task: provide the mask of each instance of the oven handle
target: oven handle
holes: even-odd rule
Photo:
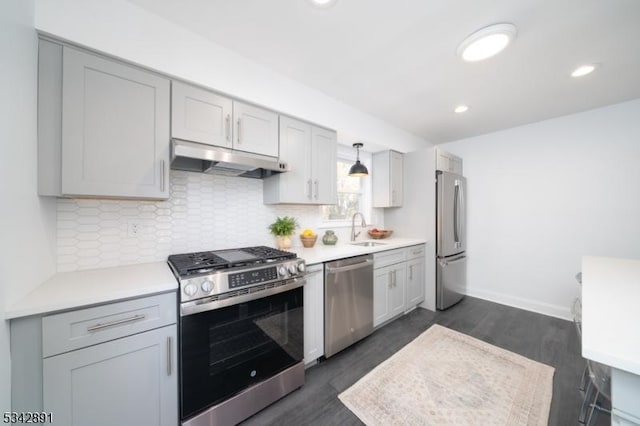
[[[295,278],[282,285],[275,287],[255,292],[227,298],[219,300],[208,301],[204,299],[183,303],[180,307],[180,313],[181,317],[196,314],[202,312],[213,310],[248,302],[254,300],[281,293],[301,287],[307,282],[303,276],[302,278]]]

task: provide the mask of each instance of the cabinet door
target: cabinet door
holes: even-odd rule
[[[178,412],[176,358],[176,326],[172,325],[124,338],[43,359],[43,393],[44,411],[54,413],[55,423],[60,425],[91,426],[131,425],[142,426],[175,426],[178,422]]]
[[[304,353],[305,365],[324,355],[324,282],[323,265],[313,265],[308,268],[306,278],[307,282],[304,288]]]
[[[390,305],[391,305],[389,300],[392,287],[392,273],[393,267],[382,267],[384,268],[374,269],[374,288],[373,323],[374,327],[378,326],[386,321],[391,317],[389,309]]]
[[[320,128],[314,126],[312,129],[312,152],[311,156],[312,162],[313,186],[313,203],[318,204],[337,204],[336,174],[337,154],[337,139],[336,132]]]
[[[389,314],[392,319],[394,316],[404,313],[406,304],[406,294],[405,263],[392,265],[391,276],[391,290],[389,293]]]
[[[235,134],[233,148],[237,150],[275,157],[279,157],[278,130],[278,114],[274,112],[251,105],[236,101],[233,102],[233,112],[235,123]]]
[[[416,258],[418,259],[413,259],[407,262],[406,272],[407,276],[406,282],[407,300],[407,308],[410,308],[424,301],[425,293],[425,258]]]
[[[171,131],[172,137],[206,144],[232,148],[233,133],[232,118],[232,100],[205,90],[178,82],[172,81],[171,113]]]
[[[398,207],[402,205],[403,199],[403,154],[391,150],[390,163],[390,174],[391,182],[390,186],[391,190],[390,198],[391,198],[391,207]]]
[[[63,51],[62,162],[62,192],[67,195],[168,199],[169,145],[169,80],[139,69],[65,47]]]
[[[280,144],[281,160],[287,163],[290,170],[289,172],[277,175],[281,187],[279,192],[280,196],[280,202],[307,204],[312,202],[313,192],[312,167],[311,162],[311,125],[288,117],[280,116]]]

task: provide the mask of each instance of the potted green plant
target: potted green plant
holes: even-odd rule
[[[271,233],[276,237],[276,241],[279,249],[287,249],[291,247],[291,236],[294,232],[298,224],[295,218],[286,216],[282,217],[277,217],[276,221],[268,227]]]

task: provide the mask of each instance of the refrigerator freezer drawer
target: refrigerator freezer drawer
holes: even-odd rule
[[[466,285],[466,255],[462,254],[457,256],[453,256],[448,258],[436,258],[436,308],[440,310],[446,309],[460,301],[464,296],[462,292]]]

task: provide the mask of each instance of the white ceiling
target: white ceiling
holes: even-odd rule
[[[434,143],[446,142],[640,97],[640,0],[341,0],[332,8],[321,10],[312,8],[307,0],[128,0],[144,8],[279,72]],[[519,28],[515,42],[499,55],[482,62],[465,63],[456,56],[456,47],[469,34],[485,26],[509,21]],[[578,79],[569,78],[574,66],[585,62],[602,63],[594,74]],[[452,109],[459,103],[469,104],[470,110],[464,114],[453,114]]]

